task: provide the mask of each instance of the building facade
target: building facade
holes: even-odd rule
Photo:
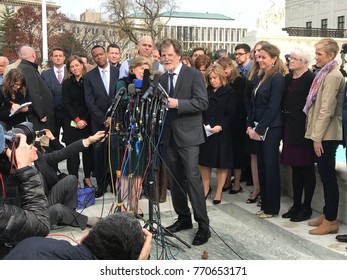
[[[343,0],[286,0],[285,7],[285,31],[287,31],[290,36],[323,37],[327,37],[342,38],[347,37],[346,23],[347,15],[347,1]]]
[[[196,47],[201,47],[211,52],[221,49],[226,49],[229,53],[233,53],[236,45],[241,42],[248,29],[237,26],[234,19],[220,14],[205,13],[177,12],[171,13],[173,14],[163,13],[161,17],[162,21],[167,23],[162,27],[161,38],[175,38],[182,42],[183,50],[188,51]]]

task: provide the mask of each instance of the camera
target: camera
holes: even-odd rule
[[[41,137],[46,135],[46,131],[44,130],[39,130],[41,131],[37,131],[36,134],[37,137]]]
[[[29,145],[33,144],[36,138],[36,134],[33,128],[33,124],[29,122],[22,122],[16,126],[12,129],[4,133],[5,139],[5,149],[7,148],[12,149],[13,145],[16,149],[18,147],[20,139],[16,134],[20,133],[25,135],[27,139],[26,140],[27,144]]]

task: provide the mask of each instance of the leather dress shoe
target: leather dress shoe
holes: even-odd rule
[[[294,217],[299,212],[300,208],[297,208],[293,206],[289,209],[289,211],[283,214],[282,217],[282,218],[286,218],[286,219]]]
[[[178,219],[175,223],[165,228],[172,233],[178,232],[182,230],[191,229],[193,226],[191,221],[185,221]]]
[[[208,240],[211,236],[211,234],[210,230],[205,230],[201,228],[199,228],[195,237],[192,243],[192,245],[194,245],[196,246],[204,244],[208,242]]]
[[[347,243],[347,234],[343,235],[337,235],[336,238],[339,242],[343,242]]]
[[[289,220],[292,222],[299,222],[307,220],[311,218],[312,214],[312,210],[310,209],[301,209],[296,215],[292,216],[293,217]]]
[[[97,190],[96,190],[94,195],[96,199],[97,198],[102,197],[106,191],[106,187],[98,187]]]

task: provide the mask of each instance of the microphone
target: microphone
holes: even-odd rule
[[[106,115],[106,117],[110,115],[109,114],[113,109],[113,108],[117,101],[117,99],[119,96],[123,96],[126,92],[128,90],[124,87],[120,88],[116,95],[112,101],[112,102],[106,113],[105,117]]]
[[[143,77],[143,81],[141,91],[141,95],[143,95],[148,89],[150,85],[150,73],[149,69],[144,69]]]
[[[155,74],[153,78],[153,82],[150,85],[146,92],[142,95],[141,100],[142,102],[146,100],[148,100],[150,101],[152,96],[154,96],[159,84],[160,74]]]
[[[142,92],[141,91],[143,84],[143,80],[137,79],[135,79],[134,82],[135,87],[136,91],[136,93]]]

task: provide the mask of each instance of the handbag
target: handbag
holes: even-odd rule
[[[78,188],[77,191],[77,209],[83,209],[95,204],[95,188],[93,187],[90,187],[86,188]]]

